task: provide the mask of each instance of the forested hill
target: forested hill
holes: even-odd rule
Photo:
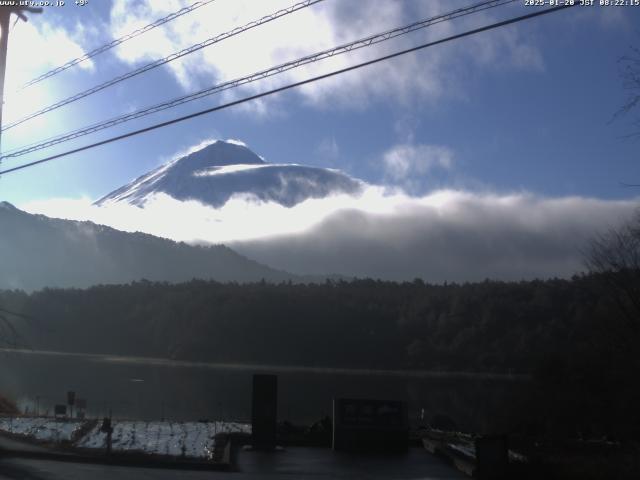
[[[0,293],[0,306],[29,316],[32,320],[17,320],[25,341],[33,348],[79,352],[126,354],[209,361],[379,368],[403,368],[527,372],[551,364],[557,370],[576,360],[572,352],[594,352],[593,340],[607,344],[607,336],[624,335],[624,325],[604,291],[600,277],[589,275],[571,279],[507,283],[490,281],[460,285],[429,285],[418,281],[402,284],[369,280],[308,285],[255,283],[243,285],[196,281],[174,285],[143,281],[121,286],[99,286],[86,289],[48,289],[30,294],[17,291]]]
[[[98,284],[120,284],[145,278],[160,281],[181,282],[196,278],[224,281],[252,282],[263,279],[274,282],[292,280],[296,281],[297,277],[255,262],[222,245],[210,246],[194,246],[142,233],[128,233],[90,222],[82,222],[50,218],[42,215],[34,215],[18,209],[6,202],[0,202],[0,288],[34,290],[50,287],[86,287]]]

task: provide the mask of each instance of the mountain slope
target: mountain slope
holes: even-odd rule
[[[205,204],[217,207],[224,205],[233,195],[246,195],[262,201],[273,201],[288,207],[310,198],[320,198],[336,193],[358,193],[363,185],[361,181],[351,178],[340,171],[292,164],[268,164],[245,146],[229,142],[217,141],[200,150],[166,164],[138,178],[132,182],[108,194],[97,201],[95,205],[104,205],[116,202],[126,202],[141,207],[152,194],[163,193],[179,200],[197,200]]]
[[[294,279],[292,275],[285,272],[277,271],[253,261],[224,246],[200,247],[179,243],[140,233],[127,233],[89,222],[81,222],[48,218],[42,215],[33,215],[20,210],[5,201],[0,204],[0,288],[32,290],[48,287],[84,287],[103,283],[123,283],[143,279],[173,282],[189,280],[195,278],[242,282],[266,280],[279,281]]]

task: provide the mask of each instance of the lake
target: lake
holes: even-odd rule
[[[251,415],[252,374],[257,373],[273,373],[278,375],[279,396],[278,419],[304,424],[309,424],[331,413],[333,397],[395,399],[408,401],[410,421],[415,425],[441,414],[453,419],[461,430],[479,432],[504,431],[512,421],[511,411],[518,408],[526,399],[528,382],[526,377],[502,375],[419,371],[368,370],[203,363],[151,358],[0,349],[0,391],[16,400],[22,410],[53,413],[53,405],[66,403],[66,392],[73,390],[78,398],[86,399],[88,416],[102,417],[111,410],[115,418],[166,419],[181,421],[209,419],[249,422]]]

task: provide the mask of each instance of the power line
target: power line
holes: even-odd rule
[[[489,0],[407,25],[373,35],[345,44],[325,50],[270,68],[186,95],[99,123],[94,124],[74,131],[23,147],[5,153],[0,159],[13,158],[37,151],[142,117],[184,104],[188,102],[285,72],[320,60],[380,43],[439,23],[511,3],[518,0]]]
[[[89,52],[49,71],[23,84],[17,91],[20,91],[66,70],[80,63],[107,51],[123,43],[151,30],[167,23],[179,17],[211,3],[216,0],[202,0],[159,19],[145,26],[135,30]]]
[[[8,151],[0,159],[20,156],[117,125],[135,119],[189,102],[225,90],[233,88],[278,74],[319,60],[365,47],[439,23],[481,11],[515,2],[516,0],[489,0],[434,17],[367,37],[313,54],[255,73],[229,81],[156,105],[102,122],[90,125],[68,133],[50,138]]]
[[[1,131],[5,131],[27,121],[98,92],[123,81],[127,80],[161,66],[175,60],[232,37],[246,31],[318,3],[324,0],[306,0],[275,12],[224,33],[222,33],[160,59],[154,61],[120,76],[69,97],[30,114],[3,127]]]
[[[569,8],[579,4],[575,3],[538,11],[525,15],[498,22],[417,46],[354,65],[277,88],[190,114],[97,142],[8,169],[0,171],[0,175],[10,173],[100,146],[131,137],[204,115],[298,87],[374,64],[437,45],[498,28]]]

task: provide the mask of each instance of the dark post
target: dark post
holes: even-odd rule
[[[104,417],[103,422],[101,427],[101,431],[107,433],[107,444],[106,446],[107,450],[106,452],[108,457],[111,453],[112,447],[112,437],[113,429],[111,419],[111,417]]]
[[[252,440],[254,448],[262,450],[274,450],[276,446],[277,420],[277,375],[255,374],[253,378],[252,426]]]
[[[2,127],[2,115],[4,100],[4,88],[6,67],[6,63],[8,47],[8,34],[12,9],[10,8],[0,8],[0,30],[1,28],[0,37],[0,130]],[[1,130],[0,132],[0,153],[1,151]]]
[[[67,394],[67,404],[69,405],[70,409],[70,418],[73,418],[73,406],[75,402],[75,397],[76,395],[74,391],[68,391]]]

